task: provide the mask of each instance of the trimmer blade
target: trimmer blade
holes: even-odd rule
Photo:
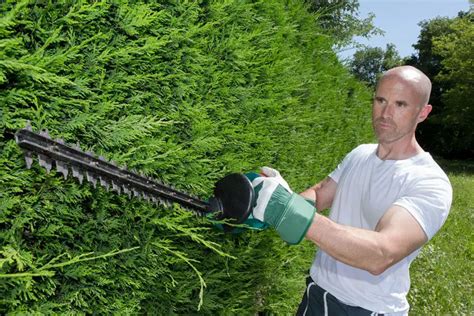
[[[119,193],[120,195],[121,191],[121,186],[114,181],[112,181],[112,190]]]
[[[96,157],[93,152],[82,152],[78,142],[74,145],[68,145],[61,139],[52,139],[47,130],[36,133],[32,131],[31,125],[27,124],[26,128],[18,130],[15,134],[15,139],[18,145],[24,150],[26,167],[31,168],[34,155],[38,155],[39,164],[50,173],[54,163],[57,171],[66,179],[70,174],[82,184],[85,178],[96,188],[98,182],[107,189],[111,189],[119,193],[124,193],[131,197],[132,195],[148,201],[159,202],[168,207],[175,203],[196,210],[201,215],[213,211],[208,202],[192,196],[185,192],[180,191],[171,186],[162,183],[134,170],[129,171],[127,167],[118,167],[114,161],[108,161],[103,157]]]
[[[104,177],[100,176],[99,177],[99,181],[101,186],[102,186],[107,190],[105,191],[109,191],[110,185],[109,181]]]
[[[92,184],[95,189],[97,185],[97,179],[92,172],[86,171],[86,177],[88,182]]]
[[[40,154],[38,154],[38,157],[39,165],[45,168],[48,174],[49,174],[52,168],[53,162],[50,158],[44,155]]]
[[[25,161],[27,168],[27,169],[31,169],[33,161],[33,156],[32,152],[28,151],[26,151],[24,157],[25,157]]]
[[[81,185],[83,182],[84,175],[82,173],[79,167],[75,166],[73,166],[72,169],[72,173],[73,177],[77,178],[79,181]]]
[[[122,185],[123,192],[128,195],[129,199],[131,197],[131,193],[132,193],[130,189],[129,189],[127,185]]]
[[[47,129],[43,131],[40,131],[39,135],[40,133],[40,135],[49,139],[50,139],[49,131]]]
[[[67,179],[69,173],[68,166],[66,163],[60,161],[56,161],[56,168],[57,172],[62,173],[65,180],[66,179]]]

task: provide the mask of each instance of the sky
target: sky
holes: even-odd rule
[[[469,0],[359,0],[359,16],[365,18],[371,12],[375,14],[374,24],[386,33],[381,36],[375,36],[368,40],[361,38],[356,38],[357,41],[371,47],[380,47],[385,49],[387,43],[394,43],[401,57],[409,56],[415,52],[412,46],[417,42],[420,31],[419,22],[425,20],[429,20],[439,16],[444,17],[455,17],[459,11],[469,11]],[[355,51],[355,49],[344,51],[338,54],[343,58],[351,57]]]

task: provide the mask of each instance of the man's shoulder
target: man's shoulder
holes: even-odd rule
[[[427,176],[435,174],[443,177],[447,178],[447,176],[443,169],[440,166],[427,151],[422,153],[410,160],[413,167],[418,173],[427,175]]]
[[[422,178],[428,178],[435,177],[440,178],[449,182],[448,176],[444,171],[428,152],[424,152],[424,153],[420,155],[420,158],[413,161],[413,170]]]

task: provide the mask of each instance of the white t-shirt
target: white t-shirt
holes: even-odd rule
[[[342,224],[374,231],[379,220],[391,205],[398,205],[408,210],[421,226],[430,240],[444,223],[448,215],[452,199],[452,188],[447,176],[428,153],[424,152],[405,160],[382,160],[376,156],[377,144],[368,144],[359,146],[346,156],[342,162],[329,176],[338,184],[329,217],[332,221]],[[419,249],[379,275],[374,275],[364,270],[352,267],[336,260],[322,250],[318,250],[310,272],[311,276],[316,283],[341,301],[349,305],[359,306],[375,312],[388,314],[392,313],[402,315],[408,312],[409,306],[406,296],[410,288],[409,265],[418,254]]]

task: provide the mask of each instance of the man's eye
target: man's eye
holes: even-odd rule
[[[375,98],[375,101],[380,104],[384,104],[385,102],[386,101],[382,98]]]

